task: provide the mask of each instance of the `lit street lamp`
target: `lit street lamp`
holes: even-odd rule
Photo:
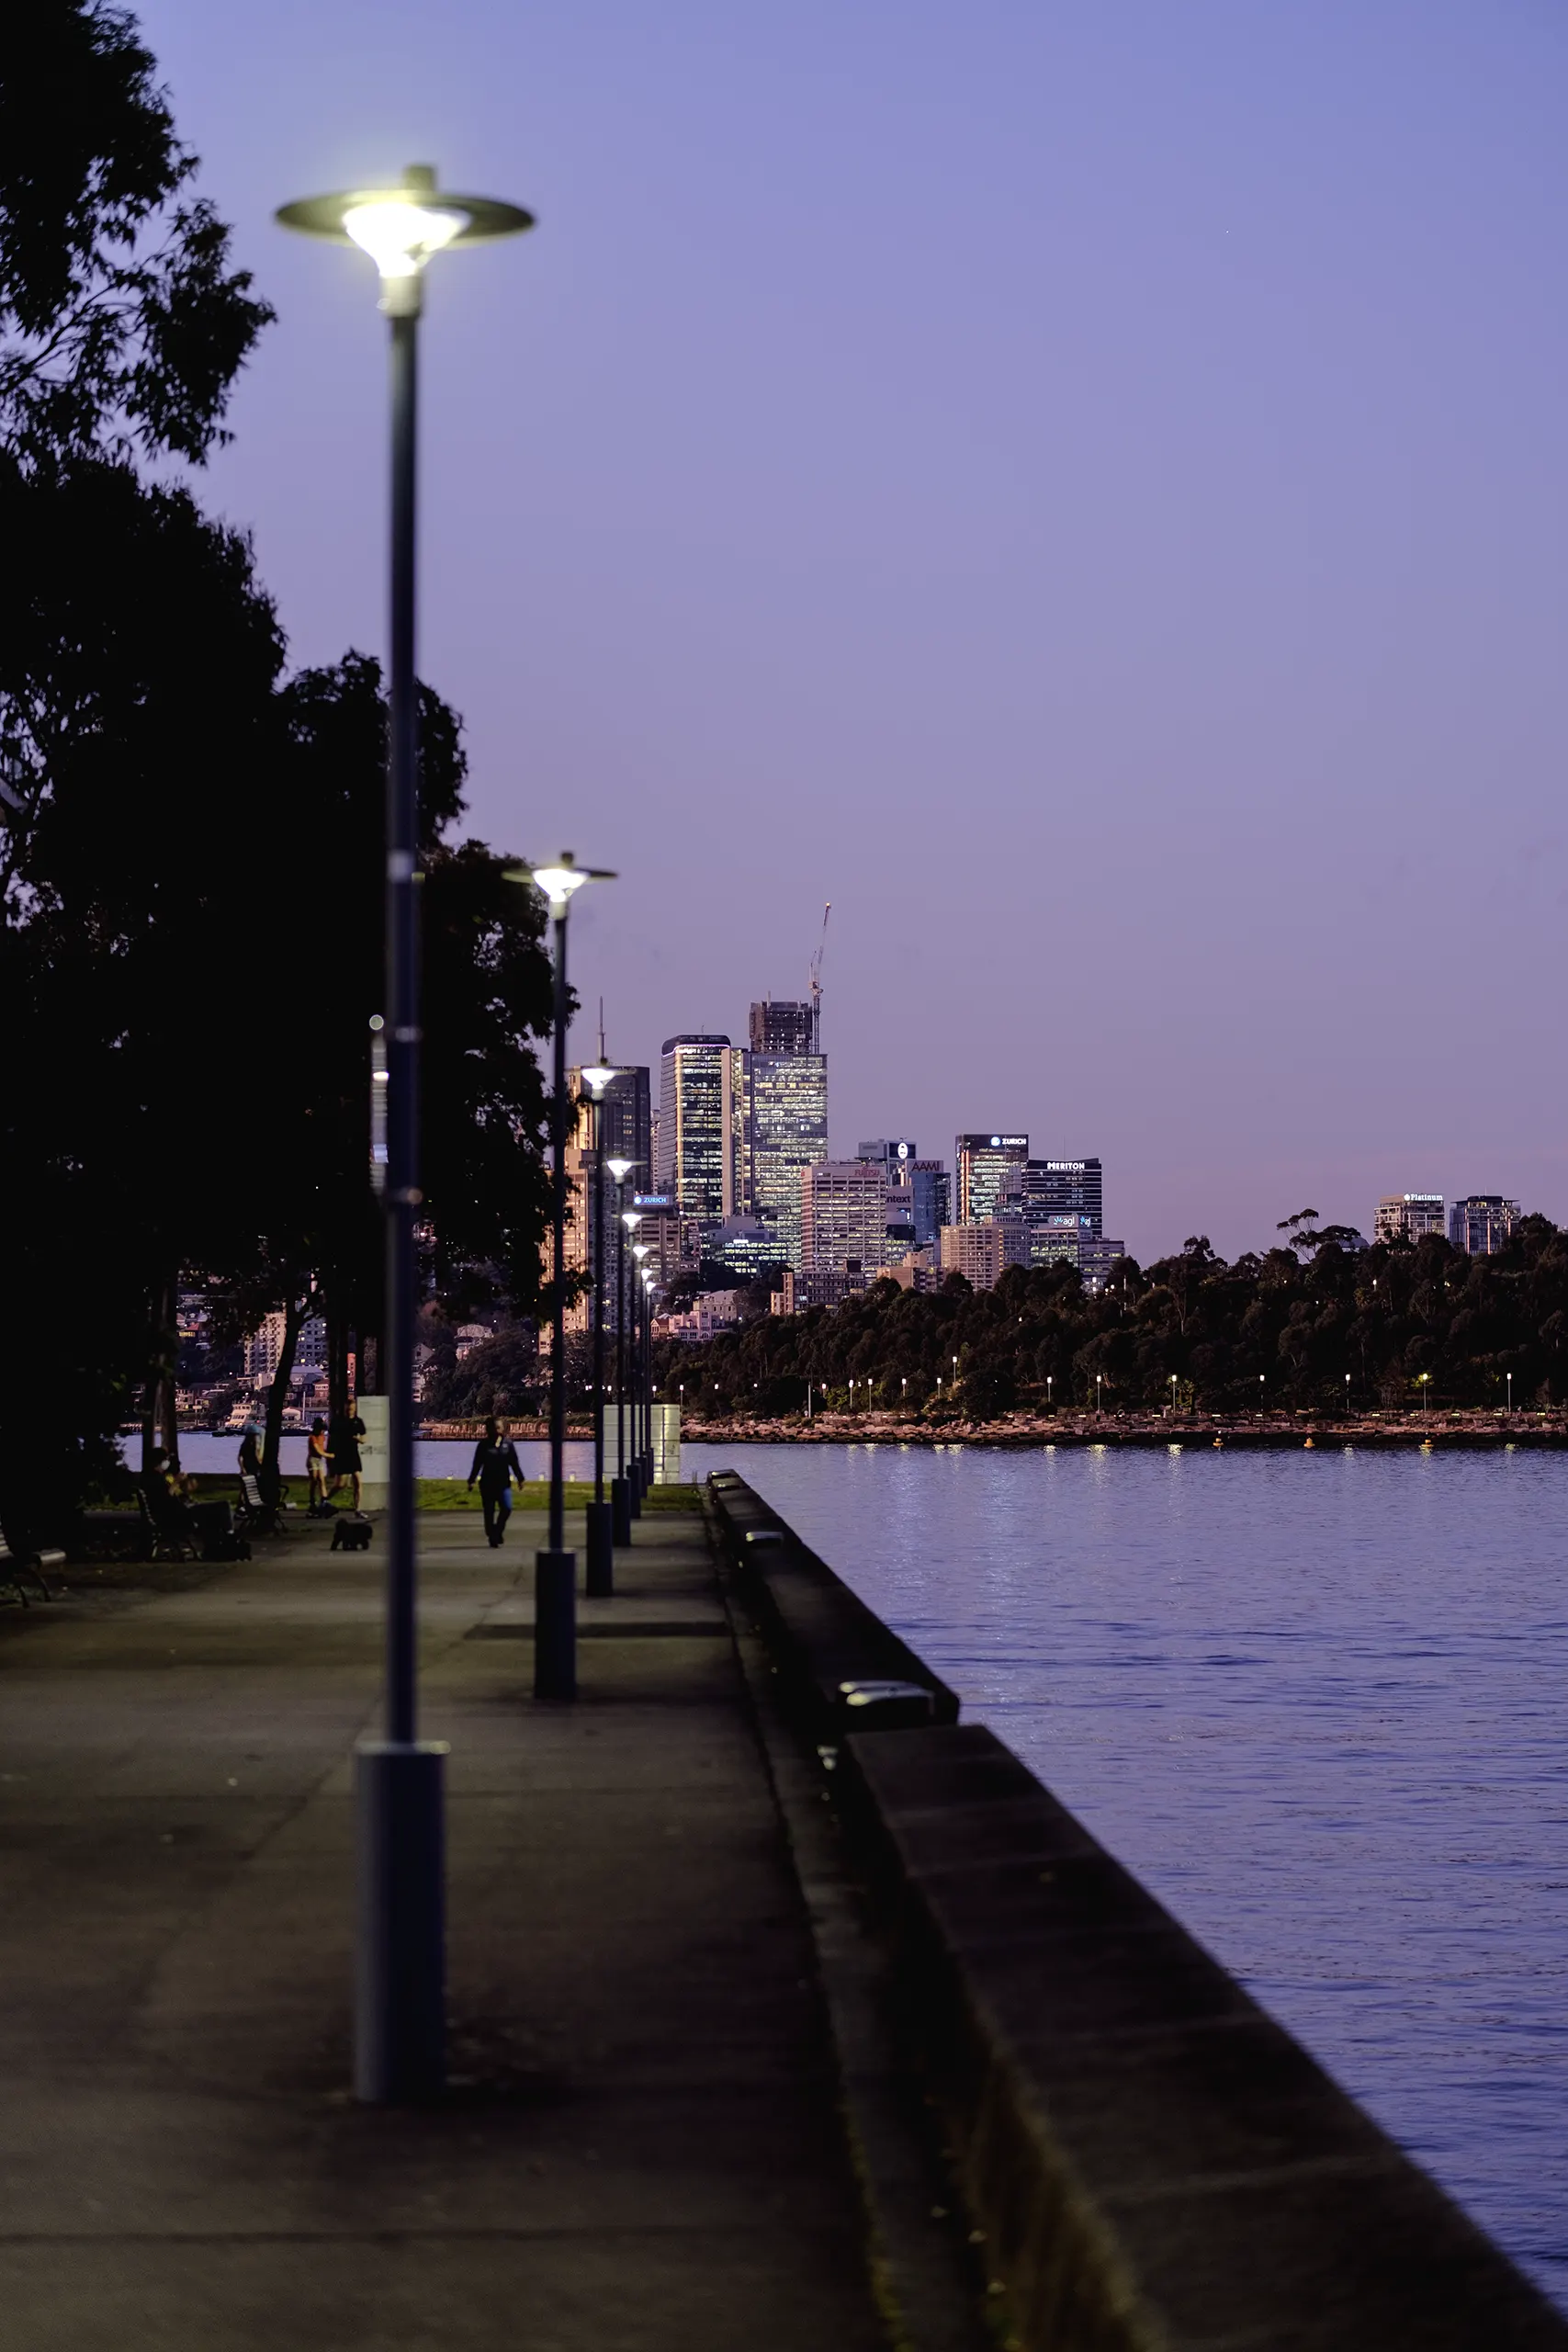
[[[590,882],[615,878],[609,871],[579,867],[568,851],[556,865],[511,870],[507,879],[531,881],[547,899],[554,930],[553,1087],[551,1101],[553,1254],[552,1369],[550,1399],[548,1544],[536,1553],[534,1693],[537,1699],[569,1701],[576,1697],[576,1558],[564,1544],[564,1453],[567,1383],[565,1339],[565,1233],[567,1193],[566,1154],[569,1102],[566,1077],[567,1032],[570,1017],[567,969],[568,925],[570,903],[578,889]]]
[[[631,1354],[631,1413],[628,1476],[629,1506],[633,1519],[641,1517],[642,1503],[649,1483],[645,1446],[644,1385],[646,1374],[646,1288],[649,1278],[642,1261],[650,1254],[649,1244],[632,1244],[631,1296],[630,1336]],[[630,1216],[625,1220],[630,1229],[633,1221]]]
[[[391,414],[389,746],[386,842],[387,1161],[383,1202],[387,1222],[387,1283],[382,1351],[387,1407],[386,1736],[359,1746],[355,1761],[359,1886],[354,2084],[359,2098],[381,2102],[429,2097],[445,2083],[443,1746],[417,1741],[413,1413],[413,1350],[417,1301],[415,1227],[423,1203],[419,1167],[419,840],[415,598],[417,359],[423,266],[438,250],[515,234],[534,225],[526,210],[491,199],[438,193],[433,167],[409,166],[400,186],[344,191],[288,204],[276,216],[283,227],[367,251],[378,266],[381,311],[389,319]]]
[[[591,1244],[588,1254],[593,1283],[592,1361],[594,1495],[585,1510],[585,1590],[590,1597],[608,1598],[614,1590],[612,1509],[604,1493],[604,1315],[605,1266],[602,1135],[604,1092],[617,1073],[613,1068],[600,1064],[582,1069],[581,1077],[589,1090],[592,1110],[592,1188]]]
[[[626,1472],[626,1304],[625,1246],[628,1223],[635,1228],[638,1214],[620,1209],[616,1216],[615,1236],[615,1298],[617,1444],[615,1475],[611,1485],[613,1544],[629,1545],[631,1535],[629,1498]],[[606,1163],[615,1187],[617,1202],[624,1202],[626,1182],[637,1162],[619,1157]]]
[[[1507,1393],[1506,1410],[1511,1415],[1512,1408],[1511,1391],[1512,1387],[1512,1375],[1511,1372],[1506,1375],[1507,1385]]]

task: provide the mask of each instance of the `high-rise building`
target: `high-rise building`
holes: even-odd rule
[[[749,1045],[751,1052],[807,1056],[818,1051],[813,1007],[810,1002],[765,1000],[752,1002],[750,1009]]]
[[[1024,1220],[1030,1238],[1030,1263],[1038,1266],[1066,1262],[1081,1269],[1083,1245],[1098,1238],[1085,1211],[1077,1211],[1031,1216],[1026,1215]]]
[[[953,1221],[951,1176],[943,1162],[935,1159],[915,1159],[909,1166],[916,1247],[936,1250],[942,1227]]]
[[[1021,1218],[1010,1216],[943,1227],[940,1238],[940,1261],[942,1273],[960,1272],[976,1291],[993,1288],[1005,1269],[1010,1266],[1026,1266],[1030,1261],[1030,1230]]]
[[[1472,1195],[1455,1202],[1450,1209],[1449,1239],[1454,1248],[1472,1255],[1492,1254],[1506,1248],[1521,1210],[1517,1202],[1493,1195]]]
[[[875,1139],[861,1142],[857,1148],[857,1159],[863,1161],[874,1161],[883,1166],[891,1179],[897,1179],[917,1162],[917,1146],[909,1139]]]
[[[743,1056],[746,1207],[776,1235],[778,1260],[799,1271],[803,1264],[801,1229],[802,1181],[805,1170],[828,1159],[827,1057],[807,1051],[755,1050]]]
[[[647,1246],[651,1253],[646,1262],[660,1285],[667,1285],[676,1273],[695,1269],[698,1262],[699,1243],[695,1221],[682,1216],[672,1195],[649,1191],[633,1193],[630,1205],[641,1220],[635,1230],[635,1242]]]
[[[834,1162],[825,1160],[805,1170],[802,1182],[802,1272],[809,1277],[852,1273],[867,1283],[875,1279],[887,1260],[888,1188],[884,1170],[877,1164],[860,1160]]]
[[[600,1107],[599,1135],[605,1159],[619,1159],[633,1162],[633,1182],[651,1191],[655,1182],[649,1069],[644,1065],[619,1069],[604,1090]],[[579,1084],[577,1072],[570,1075],[574,1091]]]
[[[741,1052],[720,1035],[683,1035],[666,1040],[662,1047],[657,1190],[675,1196],[682,1215],[694,1218],[700,1226],[717,1224],[744,1207]]]
[[[1066,1215],[1088,1220],[1088,1229],[1096,1234],[1103,1230],[1102,1166],[1098,1158],[1080,1159],[1028,1159],[1022,1169],[1019,1212],[1031,1223]]]
[[[1002,1203],[1011,1203],[1019,1197],[1022,1172],[1030,1152],[1027,1134],[961,1134],[955,1137],[956,1223],[960,1225],[987,1221],[1003,1213]]]
[[[1386,1243],[1403,1239],[1414,1241],[1429,1232],[1441,1234],[1444,1228],[1444,1197],[1438,1193],[1407,1193],[1382,1197],[1374,1219],[1374,1240]]]

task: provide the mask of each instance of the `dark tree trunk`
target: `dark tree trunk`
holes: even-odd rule
[[[308,1295],[302,1299],[288,1298],[284,1306],[285,1325],[277,1365],[267,1393],[259,1483],[264,1499],[269,1507],[276,1505],[280,1490],[279,1456],[283,1416],[292,1375],[300,1331],[314,1301]]]

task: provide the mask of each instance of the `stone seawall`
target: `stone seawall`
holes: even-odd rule
[[[756,1619],[813,1747],[885,1945],[903,2057],[938,2109],[1015,2343],[1032,2352],[1509,2352],[1568,2346],[1568,2324],[1486,2237],[986,1726],[960,1724],[955,1696],[732,1472],[709,1482],[716,1526],[741,1598]]]

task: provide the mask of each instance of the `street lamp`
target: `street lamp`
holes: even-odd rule
[[[610,1066],[598,1064],[583,1068],[580,1076],[588,1088],[592,1110],[592,1237],[588,1255],[593,1283],[592,1355],[594,1496],[585,1510],[586,1592],[591,1597],[608,1598],[614,1590],[612,1509],[604,1496],[604,1237],[602,1138],[603,1096],[617,1072]]]
[[[387,1277],[382,1352],[387,1410],[385,1738],[360,1744],[355,1755],[358,1902],[354,2079],[357,2097],[375,2103],[416,2098],[439,2091],[445,2080],[444,1745],[417,1741],[416,1641],[417,1577],[414,1526],[413,1356],[417,1297],[415,1227],[423,1203],[419,1167],[419,831],[415,616],[417,356],[423,267],[437,250],[513,235],[534,225],[526,210],[491,199],[438,193],[434,168],[407,168],[400,185],[344,191],[287,204],[275,216],[282,226],[333,243],[358,245],[376,261],[390,336],[390,451],[389,706],[385,887],[387,1096]]]
[[[1174,1416],[1176,1406],[1177,1375],[1171,1374],[1169,1378],[1170,1396],[1170,1410]]]
[[[1348,1373],[1344,1375],[1346,1410],[1347,1418],[1348,1418],[1350,1408],[1351,1374]]]
[[[1423,1411],[1429,1411],[1429,1387],[1430,1373],[1423,1372],[1418,1377],[1422,1392]]]
[[[625,1456],[626,1317],[625,1245],[628,1216],[634,1227],[638,1216],[621,1208],[617,1213],[615,1231],[615,1299],[617,1443],[616,1472],[611,1483],[613,1544],[628,1545],[631,1539],[630,1513]],[[626,1158],[614,1158],[605,1163],[616,1189],[617,1203],[624,1201],[626,1182],[638,1162]]]
[[[566,1150],[568,1102],[566,1060],[570,1004],[567,976],[568,922],[570,903],[577,891],[589,882],[616,878],[606,870],[578,867],[570,850],[554,865],[509,870],[506,879],[531,882],[547,899],[554,929],[554,1082],[551,1102],[553,1170],[553,1283],[548,1544],[536,1553],[534,1693],[537,1699],[571,1700],[576,1696],[576,1559],[564,1544],[564,1451],[566,1411],[565,1295]]]
[[[1510,1415],[1512,1410],[1511,1390],[1512,1386],[1512,1375],[1511,1372],[1506,1374],[1507,1388],[1506,1410]]]
[[[1103,1374],[1097,1374],[1096,1378],[1097,1402],[1097,1416],[1101,1417],[1103,1409],[1102,1403]]]
[[[642,1261],[649,1255],[649,1244],[633,1244],[633,1306],[631,1325],[631,1477],[629,1489],[633,1517],[638,1517],[649,1487],[646,1440],[645,1388],[649,1363],[647,1342],[647,1287],[650,1278]]]

